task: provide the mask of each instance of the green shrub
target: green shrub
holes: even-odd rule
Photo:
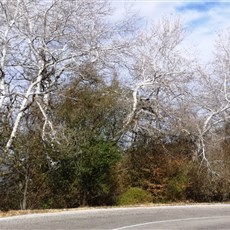
[[[114,142],[104,141],[93,141],[86,146],[82,148],[82,152],[83,153],[79,154],[77,175],[78,187],[80,191],[80,195],[82,202],[82,206],[88,205],[92,206],[105,205],[110,205],[114,204],[115,196],[115,189],[116,185],[115,178],[114,174],[115,174],[114,168],[121,158],[120,152],[117,146]]]
[[[136,187],[131,187],[119,197],[118,201],[118,205],[130,205],[139,204],[148,203],[152,201],[152,197],[150,193],[140,188]]]
[[[180,200],[184,200],[185,198],[185,192],[188,185],[188,178],[187,176],[182,174],[181,176],[180,174],[172,178],[168,181],[166,193],[167,193],[167,198],[172,201]]]

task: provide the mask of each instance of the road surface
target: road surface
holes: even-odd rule
[[[0,218],[0,229],[3,230],[7,229],[14,230],[20,229],[27,230],[33,230],[38,229],[46,230],[89,229],[100,229],[123,230],[158,229],[204,229],[212,230],[213,229],[230,229],[230,205],[226,205],[217,204],[215,205],[203,205],[171,206],[146,207],[118,208],[96,209],[68,211],[57,213],[37,214],[33,214],[22,216],[9,217],[5,218]]]

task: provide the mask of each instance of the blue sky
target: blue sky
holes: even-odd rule
[[[220,4],[218,1],[214,2],[205,1],[203,2],[199,1],[201,2],[191,2],[185,3],[175,9],[180,12],[186,12],[188,10],[192,10],[201,12],[205,12],[209,11],[209,10],[214,8]]]
[[[124,9],[130,7],[134,10],[138,11],[140,15],[143,19],[143,21],[150,22],[155,20],[159,20],[161,17],[169,15],[172,16],[180,17],[187,31],[187,38],[186,42],[191,45],[196,49],[202,60],[208,60],[212,57],[214,42],[219,32],[230,26],[230,0],[228,1],[218,0],[220,1],[183,1],[179,0],[175,1],[171,0],[166,1],[142,0],[109,0],[112,2],[112,6],[116,8],[116,12],[115,17],[120,18],[122,13]]]

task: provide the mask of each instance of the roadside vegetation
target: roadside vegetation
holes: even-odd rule
[[[213,60],[205,66],[200,64],[197,58],[186,49],[183,43],[186,34],[179,19],[165,18],[144,29],[138,27],[140,19],[133,13],[128,12],[124,20],[112,21],[111,16],[113,12],[107,1],[77,0],[57,0],[43,4],[31,0],[4,1],[0,0],[0,15],[2,22],[0,26],[0,205],[0,211],[15,210],[61,209],[98,206],[131,205],[147,203],[196,202],[225,202],[230,200],[230,41],[230,30],[223,31],[216,41],[216,50]]]

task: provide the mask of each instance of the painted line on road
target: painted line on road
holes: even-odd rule
[[[230,216],[214,216],[210,217],[199,217],[193,218],[177,219],[166,220],[158,221],[148,222],[132,225],[125,226],[117,228],[111,229],[112,230],[120,230],[127,229],[135,227],[139,227],[141,226],[154,224],[163,223],[176,222],[183,221],[198,220],[213,219],[226,218],[230,218]]]

